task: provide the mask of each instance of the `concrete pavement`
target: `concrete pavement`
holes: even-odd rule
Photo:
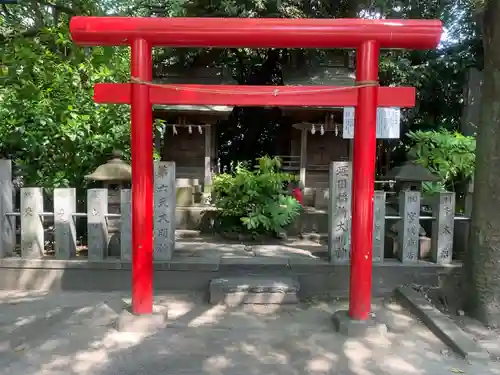
[[[354,375],[438,375],[458,373],[489,375],[500,374],[500,362],[468,363],[458,358],[423,326],[394,303],[375,301],[373,308],[376,318],[387,324],[389,332],[360,338],[347,338],[335,333],[330,319],[333,312],[346,307],[346,301],[312,302],[295,306],[248,306],[233,308],[206,305],[200,295],[173,294],[157,296],[155,302],[169,309],[169,324],[167,328],[151,335],[117,332],[113,325],[122,306],[122,299],[128,296],[115,293],[59,293],[55,294],[8,292],[0,292],[0,375],[111,375],[115,374],[126,375],[290,375],[319,374]]]

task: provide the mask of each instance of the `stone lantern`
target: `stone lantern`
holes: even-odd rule
[[[120,209],[121,189],[130,188],[130,184],[132,177],[131,166],[122,160],[122,153],[118,151],[113,151],[112,155],[112,159],[96,168],[94,172],[85,176],[85,179],[98,182],[102,188],[108,189],[108,213],[113,214],[120,214]],[[109,256],[120,256],[120,237],[119,233],[120,227],[120,218],[109,217],[107,221],[108,223],[108,232],[111,236],[107,252]]]
[[[441,180],[423,166],[417,163],[414,159],[410,158],[406,162],[399,166],[393,168],[382,178],[396,181],[395,189],[398,196],[403,191],[421,191],[423,182],[433,182]],[[388,226],[390,229],[386,239],[386,246],[390,247],[386,249],[386,255],[388,252],[395,254],[398,252],[399,221]],[[427,235],[426,231],[423,226],[419,224],[419,243],[420,259],[426,259],[430,254],[431,244],[431,240]],[[387,202],[386,214],[390,216],[397,216],[399,213],[399,200],[397,195],[395,200]],[[425,224],[431,224],[431,221],[426,221]]]
[[[406,162],[399,166],[393,168],[382,178],[389,180],[396,180],[396,190],[401,191],[420,191],[422,187],[422,182],[430,182],[439,181],[440,179],[423,166],[419,164],[413,159],[406,160]]]

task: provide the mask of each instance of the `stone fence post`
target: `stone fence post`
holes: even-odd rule
[[[13,211],[13,196],[14,194],[12,180],[12,160],[0,159],[0,258],[8,257],[13,255],[16,240],[15,231],[15,217],[9,217],[5,214]]]
[[[169,161],[167,162],[159,161],[154,164],[154,259],[162,261],[169,260],[172,258],[175,247],[175,232],[176,220],[175,216],[176,204],[176,173],[175,162]]]
[[[42,188],[30,187],[30,188],[21,188],[21,207],[20,211],[21,217],[21,257],[32,259],[44,257],[44,238],[43,217],[41,216],[43,212],[43,192]]]
[[[373,241],[372,256],[373,262],[383,262],[385,253],[385,237],[386,195],[386,191],[374,191],[374,220]]]
[[[76,213],[76,188],[55,188],[53,192],[54,202],[54,233],[55,257],[58,259],[70,259],[76,256],[76,232],[75,219],[73,214]]]
[[[398,231],[398,250],[397,255],[399,260],[403,262],[409,262],[418,261],[419,257],[419,248],[420,212],[421,208],[420,201],[420,191],[401,191],[399,197],[399,215],[403,218],[399,220]]]
[[[109,238],[106,217],[107,212],[108,214],[108,189],[104,189],[89,189],[87,192],[87,227],[88,257],[89,261],[98,261],[106,258]]]
[[[132,193],[131,189],[122,189],[120,199],[120,211],[121,215],[120,220],[120,243],[121,247],[120,251],[121,255],[121,260],[128,261],[132,261],[132,197]]]
[[[333,162],[330,164],[329,177],[329,184],[328,235],[328,254],[331,263],[338,264],[348,263],[350,259],[350,227],[351,219],[352,163],[345,161],[340,162]]]
[[[455,206],[455,192],[440,192],[435,198],[433,206],[433,215],[435,219],[433,222],[431,243],[432,249],[431,253],[433,261],[439,264],[448,264],[452,262],[454,228]]]

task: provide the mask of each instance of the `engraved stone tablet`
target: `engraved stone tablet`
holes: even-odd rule
[[[374,196],[374,220],[373,239],[373,243],[372,256],[373,262],[383,262],[384,258],[385,223],[386,210],[385,206],[386,196],[386,192],[382,191],[375,191]]]
[[[432,254],[432,260],[439,264],[447,264],[452,262],[454,225],[455,207],[455,193],[451,192],[442,192],[437,195],[434,203],[433,214],[436,218],[433,222],[431,242]]]
[[[175,218],[176,196],[176,175],[174,162],[155,162],[154,171],[155,172],[154,189],[154,260],[171,260],[175,246],[175,226],[176,222]]]
[[[350,235],[351,213],[351,192],[352,168],[350,162],[333,162],[330,164],[329,187],[329,227],[328,250],[331,263],[345,263],[349,261],[350,257]]]
[[[405,191],[400,193],[400,201],[399,205],[400,215],[403,219],[400,220],[398,235],[399,246],[398,247],[398,258],[403,262],[414,261],[418,261],[419,247],[420,212],[420,192],[416,191]]]

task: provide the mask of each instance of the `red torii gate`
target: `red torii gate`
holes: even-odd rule
[[[76,43],[88,46],[131,46],[131,83],[111,84],[96,84],[94,100],[99,103],[131,104],[132,198],[132,242],[133,246],[132,287],[132,311],[137,314],[152,314],[153,246],[152,242],[153,220],[153,173],[152,104],[182,105],[283,106],[356,106],[354,144],[351,249],[350,298],[349,316],[356,320],[368,320],[370,311],[372,279],[373,204],[376,148],[376,107],[413,107],[415,102],[415,89],[411,87],[390,88],[378,87],[378,70],[379,52],[381,48],[431,49],[438,45],[442,32],[442,22],[435,20],[300,19],[207,18],[139,18],[117,17],[73,17],[70,24],[71,36]],[[325,48],[357,48],[356,78],[358,87],[292,86],[156,85],[152,85],[152,46],[172,47]]]

